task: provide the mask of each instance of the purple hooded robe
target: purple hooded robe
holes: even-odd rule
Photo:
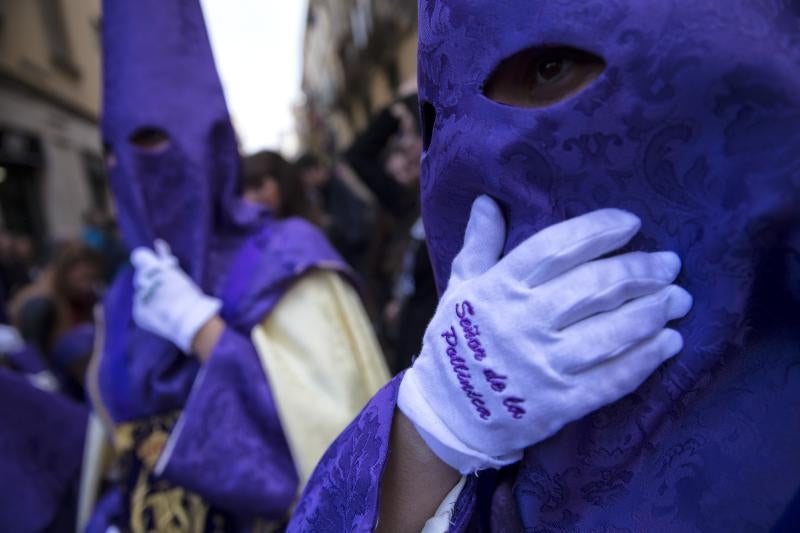
[[[97,365],[98,406],[116,426],[145,421],[151,429],[173,413],[180,413],[175,430],[173,418],[164,429],[171,434],[169,460],[158,462],[153,483],[167,483],[195,493],[226,519],[225,530],[246,529],[254,517],[271,520],[284,518],[297,493],[297,475],[263,369],[249,335],[253,327],[264,320],[293,282],[314,267],[343,271],[347,269],[320,232],[303,220],[271,220],[269,213],[241,201],[238,148],[215,67],[199,3],[195,0],[106,0],[103,8],[104,82],[103,127],[112,191],[116,200],[121,231],[129,247],[150,246],[155,238],[167,240],[185,272],[207,293],[223,299],[222,317],[228,325],[208,362],[203,365],[167,341],[137,327],[132,320],[132,270],[119,274],[103,301],[105,329],[102,353]],[[130,497],[114,493],[103,501],[90,529],[102,531],[108,523],[126,523],[130,514]],[[154,138],[160,146],[146,146]]]
[[[630,250],[675,250],[685,262],[679,283],[694,295],[695,307],[688,317],[672,325],[683,334],[686,348],[631,395],[565,427],[554,436],[527,449],[520,464],[470,477],[455,507],[450,531],[621,532],[765,531],[797,521],[800,498],[800,155],[800,3],[792,0],[560,0],[522,2],[513,0],[420,0],[419,82],[424,134],[422,202],[429,247],[440,291],[446,286],[453,257],[461,247],[470,206],[478,194],[489,194],[501,205],[509,227],[506,252],[541,228],[599,208],[618,207],[639,215],[644,223]],[[307,486],[289,531],[371,531],[376,523],[380,481],[386,458],[400,376],[379,393],[327,452]],[[520,108],[491,101],[482,89],[498,65],[520,51],[545,46],[569,46],[604,58],[606,70],[586,88],[555,104],[538,108]]]

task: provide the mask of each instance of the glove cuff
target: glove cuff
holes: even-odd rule
[[[406,372],[401,383],[398,398],[398,407],[411,421],[424,441],[437,457],[463,475],[469,474],[489,468],[498,469],[502,467],[519,461],[522,457],[522,450],[497,457],[487,455],[470,447],[457,437],[427,401],[423,389],[416,378],[413,367]]]
[[[174,339],[175,344],[187,355],[191,352],[192,343],[199,330],[214,316],[220,312],[222,304],[219,299],[200,294],[198,298],[194,300],[190,306],[187,306],[180,323]]]

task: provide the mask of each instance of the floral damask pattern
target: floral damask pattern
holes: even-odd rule
[[[389,434],[399,385],[403,375],[399,375],[383,388],[343,432],[320,460],[302,496],[288,529],[289,532],[328,531],[371,532],[377,520],[378,485],[388,453]]]
[[[800,432],[796,406],[800,404],[800,300],[797,289],[800,232],[800,4],[789,0],[583,0],[518,3],[510,0],[420,0],[419,99],[436,109],[432,140],[423,157],[423,211],[431,254],[440,290],[446,287],[451,261],[460,248],[471,202],[479,194],[490,194],[502,206],[509,225],[507,252],[534,232],[559,221],[601,207],[619,207],[635,213],[644,221],[641,233],[630,245],[629,250],[674,250],[683,258],[684,270],[678,281],[696,297],[693,311],[673,326],[683,334],[686,349],[630,396],[566,427],[552,438],[527,450],[519,470],[494,488],[496,498],[478,498],[457,518],[452,530],[601,531],[764,531],[777,521],[800,486],[800,459],[795,443]],[[482,94],[483,85],[500,61],[521,50],[556,43],[584,49],[603,57],[608,65],[602,76],[580,93],[543,109],[521,109],[495,103]],[[328,484],[324,496],[311,486],[315,499],[302,502],[303,516],[350,494],[351,484]],[[379,491],[375,465],[367,471],[349,458],[360,495]],[[375,398],[371,408],[390,414],[393,406],[389,395]],[[342,462],[341,453],[375,453],[335,445],[330,454]],[[385,450],[388,425],[368,431],[386,437],[375,445]],[[366,530],[376,514],[372,508],[357,526]],[[330,463],[322,461],[317,479],[324,479]],[[476,483],[461,498],[475,499]],[[510,485],[514,503],[502,497]]]

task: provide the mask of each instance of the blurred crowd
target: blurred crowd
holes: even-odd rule
[[[73,240],[54,243],[49,249],[37,254],[31,238],[0,230],[0,294],[2,298],[1,318],[0,366],[25,375],[40,388],[61,392],[80,402],[85,399],[84,374],[92,353],[94,338],[94,309],[109,282],[127,261],[127,252],[117,233],[113,220],[100,211],[90,211],[84,214],[84,226],[80,235]]]

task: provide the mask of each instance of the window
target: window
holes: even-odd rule
[[[50,53],[50,57],[53,64],[69,75],[76,77],[80,75],[80,71],[73,61],[71,48],[63,9],[62,0],[39,0],[39,5],[46,36]]]
[[[91,204],[93,208],[105,213],[107,213],[109,208],[108,201],[108,190],[107,179],[103,159],[94,153],[84,152],[83,157],[84,168],[91,197]]]

